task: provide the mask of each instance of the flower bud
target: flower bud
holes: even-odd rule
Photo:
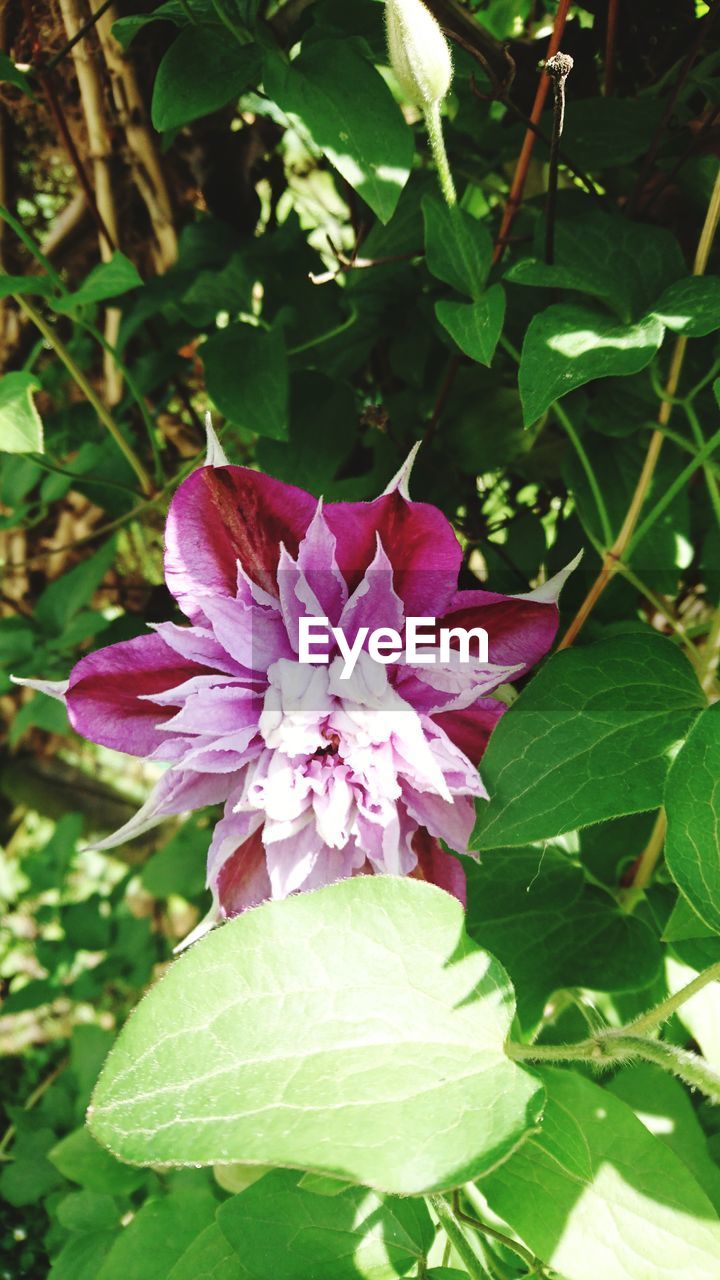
[[[424,108],[438,102],[446,96],[452,79],[452,61],[449,47],[436,20],[421,0],[386,0],[387,35],[390,64],[404,95],[411,103]]]

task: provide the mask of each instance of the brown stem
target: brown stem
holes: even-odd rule
[[[528,128],[525,135],[502,218],[493,256],[493,265],[497,264],[503,256],[505,242],[520,205],[536,138],[535,132]],[[553,28],[546,55],[547,61],[558,52],[566,22],[571,0],[559,0]],[[550,84],[549,78],[543,73],[540,77],[530,118],[533,125],[538,125],[546,99]]]
[[[616,41],[619,0],[608,0],[607,24],[605,50],[603,92],[604,96],[608,97],[612,95],[614,87]]]
[[[605,552],[601,570],[559,645],[559,650],[570,647],[582,629],[600,597],[614,576],[631,540],[657,465],[662,447],[665,429],[669,421],[679,383],[687,342],[681,335],[675,343],[664,393],[657,416],[658,427],[652,434],[644,464],[620,531],[612,547]],[[704,274],[720,216],[720,172],[719,168],[699,239],[692,274],[699,277]]]

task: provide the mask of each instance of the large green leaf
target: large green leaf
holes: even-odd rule
[[[171,1270],[194,1239],[213,1222],[217,1203],[209,1189],[196,1187],[176,1191],[163,1198],[146,1200],[113,1245],[97,1275],[96,1280],[166,1280]]]
[[[674,880],[702,921],[716,932],[720,934],[720,703],[706,709],[696,721],[670,769],[665,792],[665,803],[668,823],[665,850],[667,865]]]
[[[548,1266],[567,1280],[673,1280],[680,1276],[700,1280],[717,1280],[720,1275],[720,1224],[713,1206],[682,1160],[647,1130],[624,1102],[585,1078],[572,1072],[542,1071],[549,1097],[541,1133],[532,1137],[513,1158],[481,1184],[491,1206]]]
[[[533,257],[519,260],[505,274],[512,283],[576,290],[596,297],[613,309],[624,324],[641,319],[654,305],[669,282],[678,280],[687,270],[676,238],[668,230],[639,224],[619,215],[611,215],[599,209],[592,209],[577,217],[560,217],[555,232],[555,262],[551,266],[542,261],[544,226],[540,221],[536,233]]]
[[[536,421],[554,401],[592,380],[613,376],[626,376],[640,371],[649,364],[662,342],[664,329],[659,319],[652,314],[636,324],[620,325],[610,317],[590,307],[561,302],[551,306],[533,318],[526,333],[521,355],[518,381],[526,425]]]
[[[195,1238],[170,1271],[167,1280],[249,1280],[249,1273],[241,1262],[239,1257],[216,1221],[209,1225]]]
[[[288,435],[288,381],[287,358],[282,334],[244,323],[235,323],[213,335],[202,348],[208,394],[221,412],[234,423],[258,434],[278,440],[286,440]]]
[[[671,641],[649,632],[616,637],[576,650],[566,650],[552,657],[498,724],[482,761],[482,773],[491,802],[479,802],[474,847],[484,849],[523,844],[553,837],[603,820],[659,807],[672,748],[682,737],[705,700],[691,667]]]
[[[474,360],[488,367],[491,363],[502,331],[505,312],[505,292],[501,285],[495,284],[475,301],[470,303],[443,299],[434,304],[438,320],[453,339],[462,352]]]
[[[716,276],[687,277],[669,285],[662,294],[653,309],[658,318],[669,328],[689,337],[701,337],[720,328],[720,277]]]
[[[416,1268],[432,1246],[435,1229],[422,1199],[383,1197],[362,1187],[352,1187],[333,1197],[317,1195],[300,1187],[297,1173],[278,1169],[220,1207],[217,1220],[252,1280],[346,1280],[392,1280]]]
[[[290,66],[274,56],[266,62],[265,90],[284,112],[299,118],[315,144],[384,223],[391,218],[409,174],[413,151],[412,134],[382,77],[368,62],[354,41],[318,40],[309,45]]]
[[[620,911],[608,894],[587,885],[581,869],[571,863],[569,857],[553,847],[542,849],[493,850],[484,854],[481,864],[465,863],[468,880],[468,932],[481,945],[495,955],[507,969],[515,987],[519,1017],[524,1027],[536,1024],[550,995],[559,988],[580,987],[609,992],[635,991],[651,985],[662,963],[659,941],[641,921]]]
[[[5,374],[0,382],[0,452],[13,453],[43,452],[43,424],[33,400],[33,392],[41,386],[38,380],[33,374],[21,371],[12,371]]]
[[[457,289],[460,293],[477,300],[483,293],[492,258],[492,240],[485,226],[458,206],[449,209],[438,197],[427,195],[422,199],[427,267],[432,275]]]
[[[226,27],[189,25],[181,31],[160,61],[153,89],[151,112],[153,126],[161,132],[176,128],[215,111],[235,100],[260,77],[261,53],[256,44],[241,45],[230,36]]]
[[[362,877],[255,909],[201,940],[180,959],[140,1005],[112,1050],[95,1092],[90,1120],[93,1135],[125,1160],[154,1164],[237,1162],[308,1168],[394,1192],[411,1193],[451,1186],[483,1172],[509,1154],[537,1120],[543,1100],[536,1078],[519,1069],[503,1052],[515,1002],[504,970],[465,935],[463,909],[455,899],[428,884],[397,877]]]
[[[708,1143],[687,1090],[681,1083],[655,1064],[645,1062],[625,1067],[616,1074],[606,1087],[630,1106],[643,1124],[683,1160],[716,1209],[720,1209],[720,1170],[709,1154]]]

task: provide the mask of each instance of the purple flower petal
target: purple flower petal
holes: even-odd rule
[[[241,466],[204,467],[190,475],[177,490],[170,507],[166,529],[165,571],[167,584],[188,617],[194,619],[202,615],[203,601],[213,597],[234,597],[236,593],[238,560],[251,579],[272,595],[276,594],[275,576],[281,542],[295,555],[315,511],[317,501],[303,491]]]
[[[170,716],[147,699],[174,687],[191,678],[204,673],[206,669],[196,663],[184,660],[157,635],[150,634],[101,649],[81,659],[71,673],[67,695],[68,715],[73,728],[91,741],[134,755],[147,756],[162,743],[166,735],[158,725]]]

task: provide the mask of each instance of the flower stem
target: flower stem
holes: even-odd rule
[[[13,295],[17,303],[51,346],[91,405],[136,474],[140,483],[143,494],[149,496],[154,492],[151,478],[132,447],[125,439],[111,415],[100,400],[92,386],[59,337],[23,295]]]
[[[440,100],[427,104],[424,110],[427,130],[432,154],[437,169],[440,186],[443,197],[449,207],[454,208],[457,204],[457,196],[450,168],[445,145],[442,125]]]
[[[462,1262],[471,1280],[488,1280],[487,1274],[456,1218],[449,1203],[442,1194],[429,1194],[425,1199],[436,1215],[442,1228]]]
[[[697,975],[697,977],[653,1008],[629,1023],[623,1030],[635,1035],[644,1034],[658,1027],[665,1021],[670,1018],[675,1011],[711,982],[720,980],[720,963],[716,963]]]

